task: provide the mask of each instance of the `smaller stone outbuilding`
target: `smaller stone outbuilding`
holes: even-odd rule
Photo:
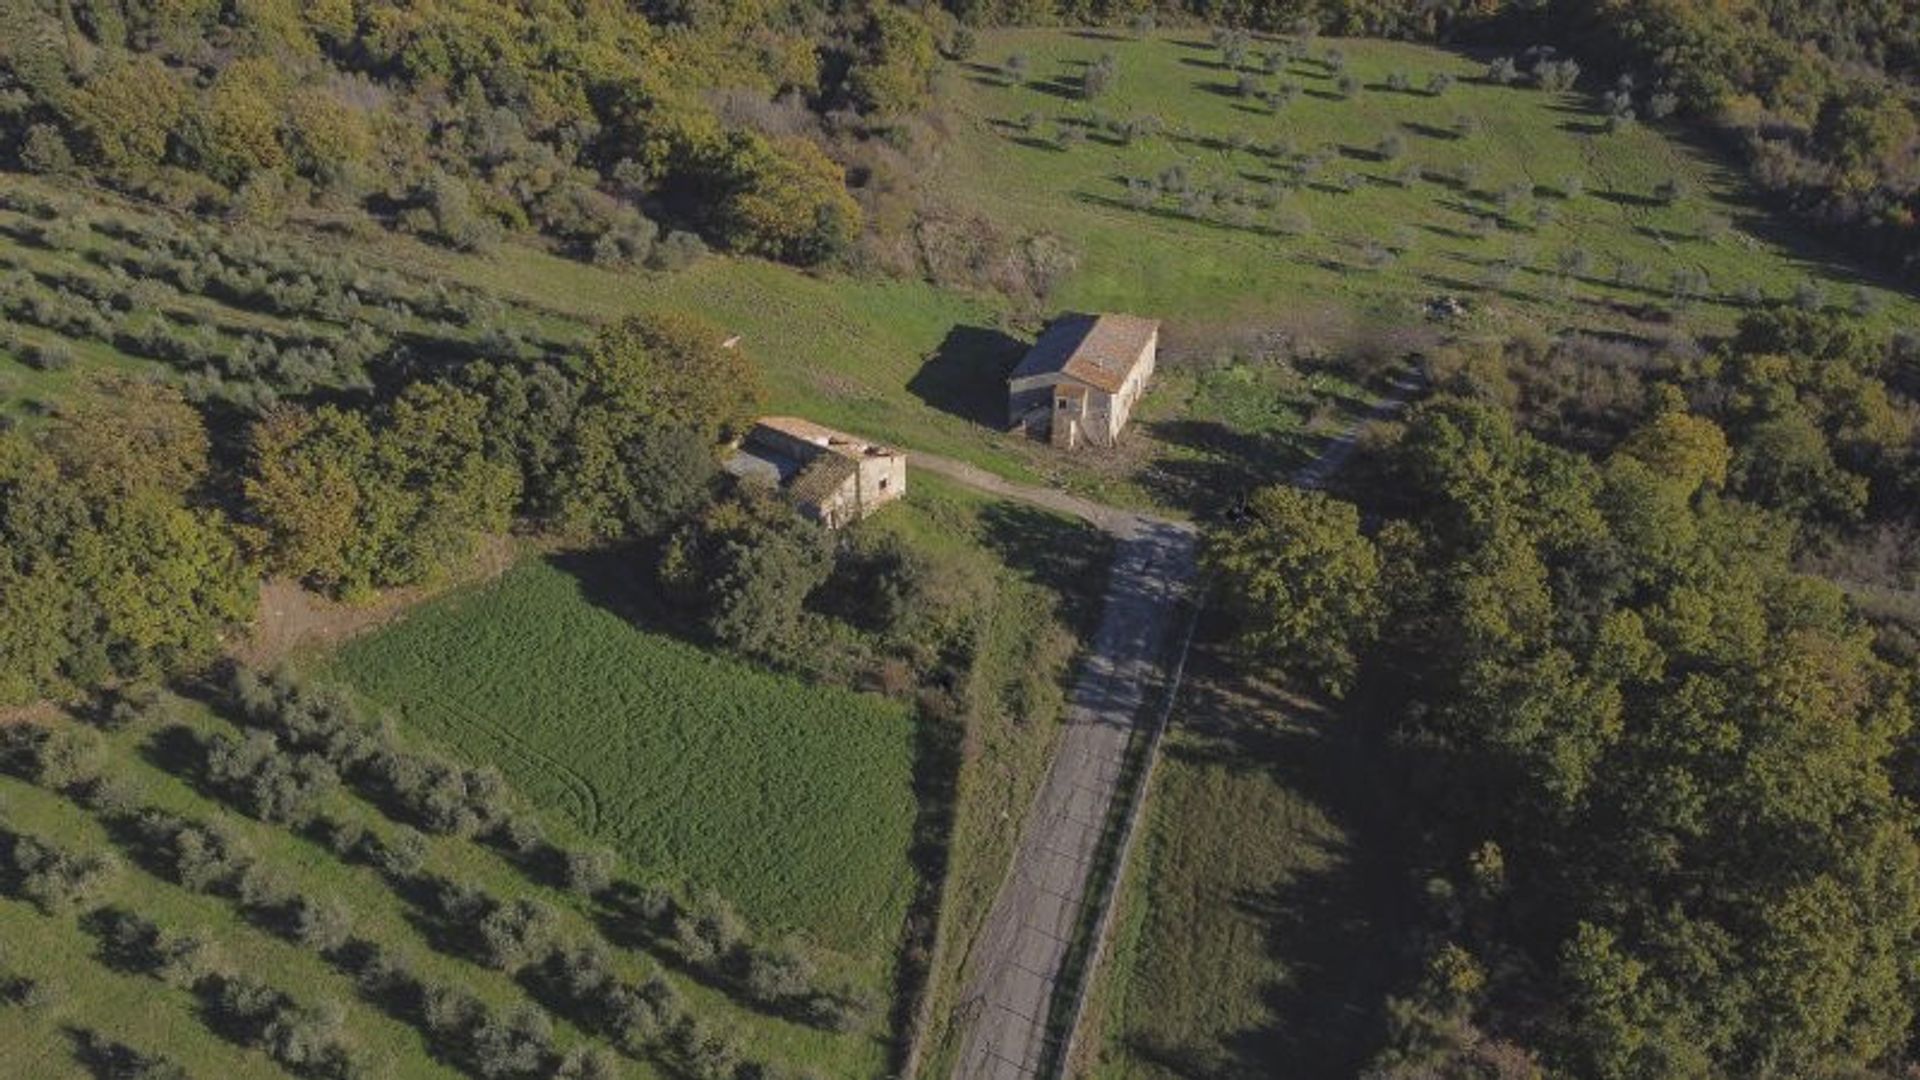
[[[763,482],[782,491],[802,514],[834,530],[859,519],[904,495],[906,488],[906,453],[796,417],[765,417],[757,421],[724,466],[734,476]]]
[[[1121,313],[1100,315],[1068,314],[1052,322],[1008,378],[1009,425],[1044,433],[1055,446],[1070,450],[1086,444],[1110,448],[1116,444],[1136,402],[1154,371],[1160,328],[1159,321]]]

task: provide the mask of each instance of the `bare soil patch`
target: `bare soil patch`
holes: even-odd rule
[[[334,647],[351,638],[388,623],[418,603],[456,587],[493,579],[506,571],[524,551],[526,542],[511,536],[484,537],[467,565],[445,580],[434,584],[389,590],[362,602],[345,602],[331,599],[288,578],[271,578],[262,583],[257,614],[247,636],[231,652],[236,659],[251,666],[272,666],[298,651]]]

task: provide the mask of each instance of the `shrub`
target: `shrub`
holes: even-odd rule
[[[92,784],[99,777],[104,753],[99,735],[85,729],[67,726],[51,728],[30,724],[16,724],[0,729],[0,767],[52,791],[71,792]]]
[[[297,1075],[343,1080],[360,1075],[360,1070],[354,1059],[345,1031],[345,1010],[337,1001],[323,1000],[308,1006],[283,1005],[270,1020],[261,1036],[264,1049],[275,1061]]]
[[[73,1034],[77,1045],[77,1055],[88,1067],[92,1075],[117,1080],[187,1080],[188,1074],[183,1067],[158,1053],[144,1052],[92,1030],[81,1030]]]
[[[567,887],[588,900],[603,890],[611,883],[617,860],[614,852],[606,848],[597,848],[588,850],[567,852],[565,870]]]
[[[353,925],[353,911],[343,902],[335,898],[317,899],[302,896],[293,902],[288,922],[291,935],[296,942],[319,953],[331,953],[343,947],[351,936]]]
[[[654,245],[645,262],[649,269],[676,272],[689,268],[706,255],[708,250],[704,241],[695,233],[673,229],[658,243]]]
[[[32,124],[27,130],[21,144],[20,163],[30,172],[43,174],[64,173],[70,171],[74,164],[73,155],[65,139],[58,128],[51,124]]]
[[[775,1005],[803,998],[811,993],[817,970],[809,959],[791,946],[777,949],[754,950],[748,960],[744,983],[748,991],[756,1000]]]
[[[1359,92],[1361,84],[1358,79],[1350,75],[1341,75],[1336,81],[1336,88],[1341,97],[1350,99],[1356,96]]]
[[[28,836],[15,835],[11,838],[10,867],[21,896],[49,915],[69,911],[86,903],[101,892],[119,871],[118,863],[109,854],[94,852],[70,853]]]
[[[1092,64],[1082,73],[1080,91],[1082,99],[1091,100],[1101,97],[1110,90],[1117,76],[1118,60],[1114,53],[1104,53]]]
[[[1571,59],[1542,61],[1534,70],[1534,77],[1542,89],[1551,92],[1562,92],[1571,88],[1577,80],[1580,73],[1580,68],[1577,62]]]
[[[479,922],[478,931],[486,963],[502,971],[514,972],[545,959],[552,946],[557,920],[556,912],[541,901],[521,897],[509,903],[497,905]]]
[[[74,355],[70,347],[63,343],[50,343],[29,345],[20,358],[28,366],[40,371],[50,373],[64,371],[73,365]]]
[[[373,834],[368,834],[368,859],[388,878],[397,881],[409,880],[420,872],[427,858],[428,846],[425,836],[409,826],[402,825],[395,828],[391,835],[382,840]]]
[[[542,1070],[552,1052],[552,1024],[544,1012],[532,1006],[520,1005],[504,1021],[488,1015],[465,1035],[467,1055],[483,1077],[526,1075]]]
[[[207,777],[210,783],[252,816],[268,821],[301,825],[311,818],[316,801],[337,785],[338,778],[331,765],[316,754],[291,755],[281,750],[277,737],[267,732],[253,732],[240,742],[216,734],[207,741],[204,758]]]
[[[1405,153],[1406,145],[1404,137],[1397,133],[1389,133],[1376,143],[1375,154],[1382,161],[1393,161],[1399,159]]]
[[[1452,75],[1442,72],[1437,72],[1430,76],[1426,84],[1426,91],[1429,96],[1437,97],[1446,94],[1454,84],[1455,80]]]

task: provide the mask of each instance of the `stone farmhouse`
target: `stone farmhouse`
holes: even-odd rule
[[[1053,320],[1008,378],[1009,426],[1045,433],[1053,445],[1070,450],[1084,444],[1113,447],[1154,370],[1160,327],[1159,321],[1131,315],[1110,313],[1097,315],[1069,314]]]
[[[864,517],[904,495],[906,488],[906,454],[797,417],[764,417],[757,421],[725,464],[727,471],[740,478],[766,483],[782,491],[802,514],[834,530]]]

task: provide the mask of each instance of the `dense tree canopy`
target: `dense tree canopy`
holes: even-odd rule
[[[425,580],[447,568],[481,533],[504,531],[517,494],[518,476],[507,464],[488,458],[482,427],[487,403],[476,395],[448,387],[418,384],[372,416],[327,405],[313,411],[289,407],[269,414],[252,427],[245,493],[252,531],[269,567],[346,595]]]
[[[34,435],[0,434],[0,702],[13,703],[121,679],[152,677],[214,655],[227,631],[250,615],[254,601],[251,571],[239,553],[222,515],[197,503],[192,495],[206,479],[207,438],[198,417],[175,392],[145,383],[112,380],[83,393],[72,408]]]
[[[1920,857],[1912,811],[1893,795],[1891,765],[1912,724],[1913,677],[1875,655],[1872,635],[1835,587],[1793,571],[1790,533],[1767,513],[1717,494],[1730,454],[1712,423],[1667,407],[1630,435],[1604,467],[1536,442],[1495,406],[1440,399],[1419,409],[1395,458],[1395,481],[1416,494],[1410,514],[1381,533],[1388,607],[1382,644],[1368,668],[1366,704],[1406,762],[1410,819],[1454,901],[1436,912],[1436,932],[1491,976],[1466,1010],[1502,1036],[1523,1038],[1576,1076],[1817,1075],[1887,1060],[1907,1045],[1920,978]],[[1393,1068],[1413,1070],[1471,1052],[1455,1027],[1418,1012],[1403,1015]],[[1560,1007],[1526,1021],[1502,1000],[1558,1001]],[[1502,868],[1497,886],[1484,878],[1490,851]]]
[[[1210,533],[1205,551],[1209,569],[1221,583],[1219,602],[1236,625],[1237,640],[1252,660],[1297,670],[1332,690],[1342,690],[1352,677],[1356,650],[1370,642],[1378,615],[1378,561],[1371,542],[1361,534],[1357,508],[1319,493],[1287,487],[1269,487],[1253,493],[1243,522]]]
[[[643,212],[700,225],[720,244],[777,258],[815,262],[835,256],[860,223],[840,176],[811,141],[774,141],[720,124],[703,95],[714,88],[819,93],[822,51],[857,52],[850,93],[857,105],[881,115],[919,105],[933,57],[929,32],[920,17],[886,4],[840,18],[769,3],[713,5],[664,14],[681,25],[650,21],[637,6],[600,0],[561,8],[530,0],[220,5],[107,0],[72,5],[23,0],[0,12],[0,156],[43,167],[70,162],[110,182],[172,201],[240,204],[267,185],[294,191],[333,211],[353,206],[460,248],[486,249],[500,230],[534,226],[582,254],[605,235],[633,240]]]

